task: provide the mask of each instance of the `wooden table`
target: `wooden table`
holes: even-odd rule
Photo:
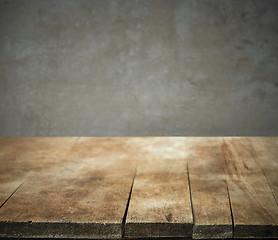
[[[0,237],[43,237],[72,238],[116,238],[129,237],[133,238],[150,237],[186,237],[198,239],[207,238],[278,238],[278,137],[189,137],[105,138],[70,137],[68,138],[0,138]]]

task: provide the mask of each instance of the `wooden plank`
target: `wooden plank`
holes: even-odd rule
[[[188,168],[190,183],[194,221],[193,232],[193,239],[226,238],[232,238],[232,230],[233,228],[226,180],[225,165],[221,150],[221,142],[219,138],[211,137],[207,138],[198,137],[194,138],[186,138],[185,142],[188,164]]]
[[[4,138],[0,138],[0,206],[2,206],[7,200],[26,179],[35,172],[38,173],[51,165],[55,164],[55,158],[63,158],[63,157],[77,138],[56,138],[36,137],[38,138],[30,137],[6,137]]]
[[[0,237],[36,237],[45,238],[49,237],[72,238],[114,238],[122,236],[122,220],[124,215],[135,170],[136,160],[133,156],[136,154],[136,150],[133,146],[132,139],[118,138],[81,138],[72,147],[65,158],[55,158],[56,164],[50,165],[44,170],[30,178],[20,187],[16,193],[0,210]]]
[[[246,147],[241,138],[223,138],[222,149],[226,164],[226,170],[228,174],[228,184],[234,223],[234,238],[251,238],[253,237],[260,238],[278,237],[278,207],[266,178],[258,162],[257,155],[255,149],[251,147]]]
[[[270,187],[277,204],[278,204],[278,137],[257,137],[255,138],[249,138],[247,142],[246,144],[245,142],[246,147],[253,147],[256,151],[256,155],[257,163],[260,165]]]
[[[189,191],[188,180],[184,155],[184,138],[147,138],[139,144],[140,150],[139,150],[141,158],[137,170],[130,201],[125,227],[125,237],[187,237],[192,235],[192,214]]]

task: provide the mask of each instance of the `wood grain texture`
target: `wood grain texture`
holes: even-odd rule
[[[240,138],[223,138],[222,149],[226,164],[226,170],[228,174],[228,184],[234,222],[234,237],[238,238],[253,237],[278,237],[278,207],[264,173],[258,162],[259,160],[255,150],[252,146],[252,144],[248,144],[248,141]]]
[[[72,137],[70,138],[65,138],[29,137],[6,137],[4,138],[0,138],[0,161],[1,165],[0,170],[0,205],[2,205],[23,182],[34,174],[37,174],[56,164],[59,164],[56,159],[62,159],[70,148],[77,138]]]
[[[135,170],[136,160],[133,156],[136,151],[129,143],[129,139],[89,138],[80,138],[72,147],[63,159],[56,158],[57,164],[54,164],[28,179],[11,199],[0,210],[0,236],[27,237],[61,237],[114,238],[122,236],[122,221],[126,206]]]
[[[143,156],[138,165],[126,221],[125,230],[125,236],[130,237],[174,237],[191,236],[192,232],[192,223],[193,223],[188,182],[184,152],[184,138],[148,138],[140,145],[141,149],[140,151]]]
[[[221,142],[219,138],[210,137],[208,138],[185,138],[185,146],[187,155],[190,184],[194,219],[193,234],[193,238],[197,239],[220,238],[232,238],[232,221],[226,180],[225,165],[222,154],[220,145]]]
[[[257,138],[253,138],[243,139],[245,145],[252,145],[255,150],[256,154],[257,162],[262,169],[263,172],[272,191],[272,192],[277,204],[278,204],[278,137],[255,137]]]

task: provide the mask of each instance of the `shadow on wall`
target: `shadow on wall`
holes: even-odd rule
[[[24,136],[28,135],[63,136],[81,135],[88,136],[210,135],[278,135],[278,113],[277,109],[278,97],[278,1],[248,0],[209,0],[205,1],[185,0],[63,0],[57,1],[51,0],[0,0],[0,135]]]

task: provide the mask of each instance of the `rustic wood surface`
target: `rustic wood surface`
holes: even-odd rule
[[[243,238],[256,237],[260,238],[265,237],[278,237],[278,207],[269,184],[263,170],[260,165],[260,161],[255,150],[252,145],[253,144],[246,139],[227,138],[223,139],[222,147],[224,158],[225,158],[229,193],[231,200],[231,205],[234,224],[234,237]],[[275,173],[278,177],[278,172]]]
[[[63,153],[57,164],[51,164],[46,159],[45,166],[32,176],[27,179],[8,202],[1,209],[0,213],[1,229],[2,235],[14,235],[18,237],[75,237],[110,238],[122,237],[122,219],[124,215],[135,170],[136,160],[133,156],[136,151],[131,145],[129,148],[129,140],[120,138],[116,139],[103,138],[99,139],[81,138],[76,141],[72,147]],[[16,229],[13,223],[17,223]],[[25,223],[20,225],[18,223]]]
[[[67,151],[77,139],[73,137],[69,138],[44,138],[24,137],[26,138],[19,137],[15,138],[7,137],[5,138],[0,138],[0,159],[1,163],[0,172],[0,205],[2,205],[17,189],[29,177],[34,174],[38,174],[50,167],[53,167],[60,163]]]
[[[87,138],[83,137],[53,138],[14,138],[0,138],[0,237],[82,238],[163,237],[192,237],[196,239],[223,238],[278,238],[278,137],[177,137],[133,138]]]
[[[247,139],[243,139],[244,142],[245,140],[245,144],[252,143],[256,154],[256,156],[258,165],[261,167],[274,196],[276,202],[278,205],[278,179],[277,175],[278,169],[278,159],[277,161],[278,155],[278,138],[270,137],[269,138],[257,137],[258,138]]]
[[[188,162],[188,169],[192,199],[194,216],[193,237],[201,239],[214,238],[232,238],[232,220],[231,216],[229,198],[226,179],[225,168],[225,163],[223,160],[220,144],[221,142],[219,138],[214,138],[186,138],[185,143]]]
[[[141,152],[143,155],[138,165],[133,187],[126,222],[125,236],[129,237],[173,237],[192,236],[192,224],[193,222],[187,173],[184,152],[184,138],[168,138],[153,138],[145,139],[141,145]]]

